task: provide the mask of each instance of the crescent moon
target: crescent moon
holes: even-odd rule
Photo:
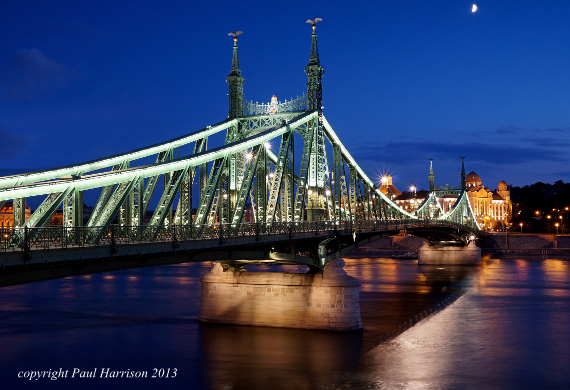
[[[472,7],[472,13],[476,12],[478,8],[476,4],[473,4]]]

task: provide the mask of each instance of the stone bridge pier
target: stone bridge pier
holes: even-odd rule
[[[343,259],[339,258],[326,265],[323,273],[310,274],[274,272],[224,271],[220,263],[215,262],[212,270],[201,278],[201,302],[199,320],[206,322],[241,325],[348,331],[362,329],[359,301],[359,292],[360,282],[355,278],[346,274],[343,268],[345,263]]]

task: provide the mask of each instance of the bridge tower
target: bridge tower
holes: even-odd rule
[[[326,200],[325,193],[325,161],[326,157],[324,132],[322,125],[322,77],[326,71],[321,66],[318,51],[316,29],[316,23],[322,20],[319,17],[314,20],[307,20],[307,23],[312,23],[312,36],[311,49],[309,63],[304,69],[307,76],[308,110],[318,112],[318,120],[312,123],[308,130],[312,133],[312,143],[310,151],[307,199],[306,212],[307,210],[307,220],[321,220],[325,219],[325,204]]]
[[[220,205],[220,222],[228,223],[237,199],[238,191],[242,182],[245,168],[244,161],[244,152],[239,152],[229,156],[220,185],[221,187],[218,194]],[[225,79],[229,87],[229,91],[228,95],[229,99],[228,118],[233,119],[242,117],[244,114],[244,97],[243,88],[246,80],[241,73],[237,41],[238,41],[238,35],[242,34],[242,30],[236,32],[227,34],[233,37],[234,44],[233,49],[232,63],[229,76]],[[239,137],[240,131],[239,123],[229,128],[226,139],[226,143],[235,141]]]
[[[430,193],[434,191],[435,189],[435,185],[433,169],[433,159],[429,159],[430,163],[430,172],[428,177],[429,179],[429,189]]]

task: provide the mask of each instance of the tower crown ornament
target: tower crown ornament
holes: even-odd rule
[[[312,111],[317,110],[321,113],[322,105],[322,77],[325,71],[320,65],[317,42],[316,27],[316,23],[322,21],[321,17],[313,20],[309,19],[305,22],[312,24],[312,39],[309,63],[304,69],[308,79],[307,85],[308,95],[308,109]]]
[[[228,95],[229,99],[229,110],[228,117],[231,119],[243,116],[243,102],[244,98],[243,91],[243,86],[246,81],[244,77],[242,77],[239,59],[237,41],[237,36],[243,33],[242,31],[237,31],[235,33],[231,31],[228,35],[233,37],[234,42],[233,49],[232,63],[230,73],[230,75],[225,79],[229,86],[229,91]]]

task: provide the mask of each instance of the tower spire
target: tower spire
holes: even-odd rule
[[[322,77],[325,71],[320,65],[318,51],[316,29],[316,23],[323,20],[321,18],[317,18],[314,20],[307,20],[306,23],[312,24],[312,39],[309,63],[304,69],[308,79],[307,85],[308,93],[308,106],[309,111],[318,110],[320,113],[322,106]]]
[[[230,75],[225,79],[229,86],[229,112],[228,116],[231,119],[243,116],[243,86],[246,81],[242,76],[239,60],[237,41],[237,36],[243,33],[241,30],[234,33],[230,32],[228,35],[233,37],[234,42],[233,49],[232,63]]]
[[[433,164],[433,159],[429,159],[430,163],[430,172],[428,177],[429,179],[429,191],[432,192],[435,190],[435,185],[434,178],[433,167],[432,162]]]
[[[461,187],[462,191],[465,191],[466,189],[466,176],[464,166],[464,161],[465,157],[459,157],[462,159],[462,163],[461,180]]]

